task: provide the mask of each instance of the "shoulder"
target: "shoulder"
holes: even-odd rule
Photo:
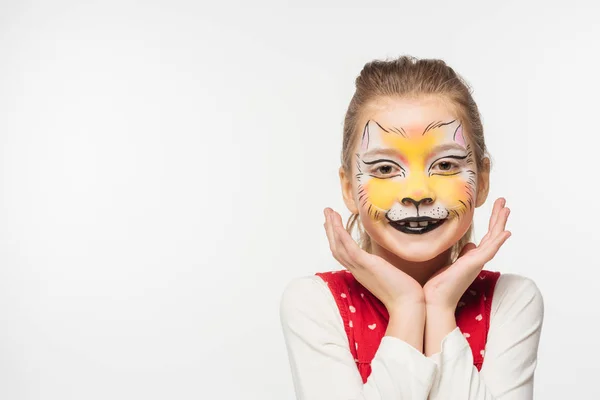
[[[498,278],[494,291],[492,302],[492,317],[502,315],[514,315],[518,313],[523,313],[528,316],[539,320],[543,319],[544,307],[544,303],[543,296],[539,288],[533,279],[525,276],[513,273],[502,273]]]
[[[309,275],[294,278],[286,284],[281,295],[281,299],[280,304],[283,306],[289,306],[294,304],[298,301],[307,299],[307,295],[317,294],[318,295],[328,290],[327,285],[323,279],[317,275]]]
[[[494,296],[498,295],[502,296],[518,295],[526,295],[538,298],[541,300],[543,299],[541,291],[533,279],[525,276],[513,273],[504,273],[499,276],[495,287]]]
[[[308,296],[316,296],[321,299],[332,297],[330,287],[331,284],[337,284],[341,281],[346,281],[351,274],[345,274],[343,270],[319,271],[313,275],[308,275],[294,278],[287,283],[283,290],[281,297],[281,306],[287,306],[292,305],[299,301],[305,302]]]
[[[318,321],[316,320],[335,322],[341,318],[337,309],[337,306],[326,282],[320,277],[316,275],[311,275],[294,278],[286,284],[281,295],[279,311],[282,324],[287,325],[299,323],[307,320]]]

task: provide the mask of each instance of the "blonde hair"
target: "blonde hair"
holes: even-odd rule
[[[350,102],[344,120],[341,162],[347,176],[352,176],[351,169],[352,154],[358,137],[359,128],[357,124],[363,110],[367,104],[381,97],[416,97],[424,95],[438,95],[453,104],[463,125],[473,144],[473,150],[479,172],[485,167],[484,160],[487,154],[480,114],[471,93],[471,88],[457,73],[442,60],[434,59],[419,59],[407,55],[391,60],[373,60],[365,65],[355,82],[356,90]],[[355,226],[359,234],[358,242],[361,248],[370,253],[372,243],[360,220],[359,214],[352,214],[346,224],[346,230],[351,234]],[[451,259],[455,260],[463,246],[471,240],[473,229],[472,224],[463,236],[451,249]]]

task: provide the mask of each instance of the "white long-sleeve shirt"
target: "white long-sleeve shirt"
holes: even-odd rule
[[[444,337],[441,343],[441,351],[428,357],[401,339],[390,336],[384,336],[371,364],[372,371],[364,385],[350,350],[342,319],[332,294],[323,280],[316,275],[296,278],[287,285],[281,297],[280,316],[297,399],[316,400],[322,399],[365,400],[529,400],[533,398],[534,373],[537,363],[537,354],[544,314],[543,298],[537,286],[531,279],[515,274],[505,273],[499,277],[494,290],[484,362],[480,371],[474,366],[470,346],[458,327]]]

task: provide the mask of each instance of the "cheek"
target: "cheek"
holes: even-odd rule
[[[383,210],[387,210],[392,207],[397,198],[402,188],[402,184],[396,181],[389,179],[384,180],[378,179],[372,179],[364,185],[365,193],[366,191],[367,202],[376,207]]]
[[[432,180],[431,186],[437,197],[437,199],[447,206],[463,206],[462,202],[467,203],[467,200],[471,197],[472,191],[468,183],[458,176],[448,177],[435,176],[431,178]]]

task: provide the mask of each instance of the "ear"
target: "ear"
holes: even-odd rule
[[[477,188],[476,207],[480,207],[486,200],[488,196],[489,190],[490,161],[489,157],[484,157],[483,161],[483,165],[480,171],[478,171],[478,183]]]
[[[358,214],[358,208],[354,199],[352,184],[351,176],[347,175],[342,165],[339,169],[339,175],[344,201],[349,211],[353,214]]]

